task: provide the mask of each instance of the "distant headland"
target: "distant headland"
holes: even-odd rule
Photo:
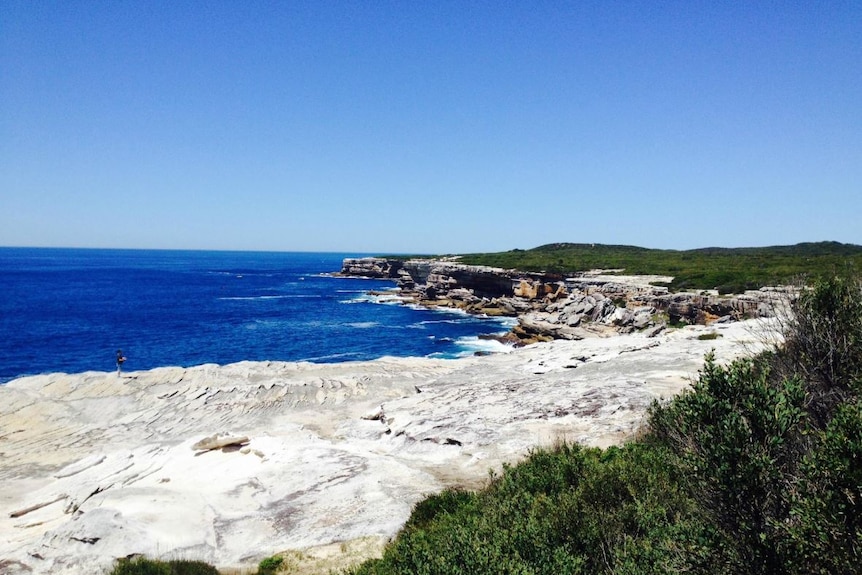
[[[560,243],[544,245],[530,250],[515,250],[499,253],[428,257],[373,257],[344,259],[341,275],[396,280],[401,300],[427,307],[457,308],[475,314],[518,317],[518,324],[505,339],[519,345],[555,339],[577,339],[646,330],[652,336],[669,326],[720,323],[773,315],[807,280],[851,267],[862,268],[862,246],[832,242],[824,242],[757,248],[709,248],[684,251],[648,249],[631,246]]]

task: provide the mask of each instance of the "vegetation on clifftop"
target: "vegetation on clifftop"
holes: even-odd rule
[[[848,267],[862,268],[862,246],[832,242],[819,242],[794,245],[752,248],[708,248],[682,251],[651,249],[632,246],[564,243],[550,244],[527,250],[513,250],[505,252],[463,255],[459,261],[466,264],[483,265],[526,271],[570,274],[596,269],[620,269],[631,275],[663,275],[675,277],[669,287],[674,290],[691,289],[717,289],[723,293],[739,292],[764,286],[796,283],[801,278],[812,279],[846,272]]]

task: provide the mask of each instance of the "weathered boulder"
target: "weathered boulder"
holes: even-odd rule
[[[613,313],[616,308],[615,304],[609,298],[601,298],[596,301],[596,304],[591,313],[591,319],[594,321],[601,321]]]
[[[510,297],[500,297],[492,300],[492,303],[494,303],[503,309],[509,311],[512,316],[516,315],[520,313],[525,313],[532,310],[533,306],[528,302],[518,298]]]
[[[514,296],[530,300],[545,299],[551,302],[557,301],[569,294],[563,282],[556,281],[550,282],[539,279],[523,278],[514,285],[512,292]]]
[[[515,332],[519,334],[523,339],[533,339],[536,341],[546,341],[552,339],[557,339],[576,340],[583,339],[583,335],[577,332],[574,328],[549,321],[543,317],[539,317],[539,314],[526,314],[518,318],[519,323]]]
[[[653,317],[655,310],[651,307],[633,309],[633,316],[631,324],[636,330],[641,330],[654,324]]]
[[[221,436],[217,434],[203,438],[191,446],[194,451],[208,451],[231,446],[242,446],[248,444],[250,440],[247,436]]]

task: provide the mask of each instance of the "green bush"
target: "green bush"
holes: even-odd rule
[[[784,533],[779,543],[790,560],[793,573],[847,574],[859,573],[862,554],[862,402],[858,400],[839,406],[825,430],[817,435],[817,447],[805,456],[799,488],[792,497],[788,520],[782,523]]]
[[[856,573],[862,554],[862,421],[859,392],[862,369],[862,293],[858,279],[834,278],[818,282],[794,303],[792,319],[785,324],[785,346],[754,359],[737,362],[726,368],[717,367],[710,358],[693,389],[665,406],[654,406],[649,420],[654,440],[673,447],[678,466],[685,470],[685,483],[717,529],[722,542],[713,552],[726,563],[726,572],[815,573]]]
[[[171,560],[167,561],[155,560],[142,557],[138,557],[130,559],[120,559],[109,575],[220,575],[216,568],[201,561],[181,560]]]
[[[772,383],[768,366],[751,360],[738,361],[725,368],[716,365],[712,356],[708,356],[705,366],[693,388],[665,406],[654,404],[650,414],[650,427],[655,438],[674,449],[678,464],[685,473],[685,484],[725,541],[722,547],[716,549],[729,572],[781,572],[782,559],[775,549],[776,519],[787,516],[789,503],[785,495],[795,482],[798,463],[798,445],[805,431],[805,395],[803,383],[795,379]]]
[[[439,494],[432,495],[416,504],[404,529],[417,529],[425,527],[443,514],[455,514],[466,509],[471,505],[475,505],[476,497],[474,493],[459,489],[448,489]]]
[[[785,372],[798,374],[806,381],[811,400],[813,417],[818,428],[823,428],[827,423],[835,407],[852,396],[858,395],[862,384],[862,286],[860,280],[843,276],[818,281],[811,290],[804,292],[794,303],[791,317],[785,330],[786,344],[776,352],[775,361]]]
[[[475,574],[519,573],[543,574],[576,573],[590,574],[614,570],[619,573],[650,573],[679,564],[682,553],[697,555],[697,536],[706,532],[693,514],[694,503],[676,487],[675,470],[667,466],[665,449],[655,445],[634,444],[602,451],[565,444],[551,450],[538,450],[518,466],[508,466],[485,490],[469,496],[461,492],[446,493],[441,500],[432,497],[431,506],[440,511],[429,518],[426,502],[418,504],[406,527],[379,560],[368,562],[352,571],[356,574],[470,573]]]
[[[258,570],[257,575],[274,575],[282,565],[284,561],[283,557],[277,556],[272,556],[261,560],[258,566]]]

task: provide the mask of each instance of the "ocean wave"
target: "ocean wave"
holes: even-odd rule
[[[380,325],[378,322],[372,321],[367,321],[363,322],[354,322],[343,324],[356,329],[367,329],[377,327]]]
[[[357,357],[362,355],[356,352],[346,352],[344,353],[337,353],[313,357],[308,357],[300,359],[299,361],[312,362],[320,361],[325,360],[331,360],[344,358],[349,357]]]
[[[373,294],[363,293],[362,295],[348,300],[340,300],[339,303],[348,304],[358,304],[365,303],[389,305],[402,305],[405,301],[409,301],[409,299],[402,296],[395,295]]]
[[[475,336],[466,336],[457,339],[456,344],[462,350],[456,353],[456,357],[468,357],[476,354],[477,352],[482,353],[508,353],[514,350],[514,346],[499,341],[494,339],[486,339]]]
[[[508,331],[519,324],[517,317],[501,317],[496,319],[500,325],[505,328],[505,331]]]
[[[288,295],[273,295],[251,296],[229,296],[216,298],[220,300],[243,301],[270,300],[281,299],[291,299],[314,298],[321,298],[322,296],[318,294],[292,294]]]
[[[411,325],[421,326],[439,324],[453,324],[457,325],[460,324],[471,323],[478,320],[468,317],[464,318],[452,319],[428,320],[424,320]]]
[[[445,351],[436,351],[426,355],[426,357],[436,359],[459,359],[474,356],[478,354],[490,354],[509,353],[514,350],[514,346],[492,339],[484,339],[477,336],[465,336],[453,341],[449,338],[442,338],[435,340],[435,343],[455,344],[454,349]],[[434,339],[433,335],[428,339]]]
[[[260,277],[266,278],[277,277],[278,274],[269,272],[259,272],[247,270],[237,271],[211,270],[209,271],[203,272],[208,275],[229,276],[233,276],[237,278],[242,278],[246,276],[259,278]]]
[[[290,319],[255,319],[241,325],[243,328],[248,330],[267,329],[283,329],[295,325]]]

